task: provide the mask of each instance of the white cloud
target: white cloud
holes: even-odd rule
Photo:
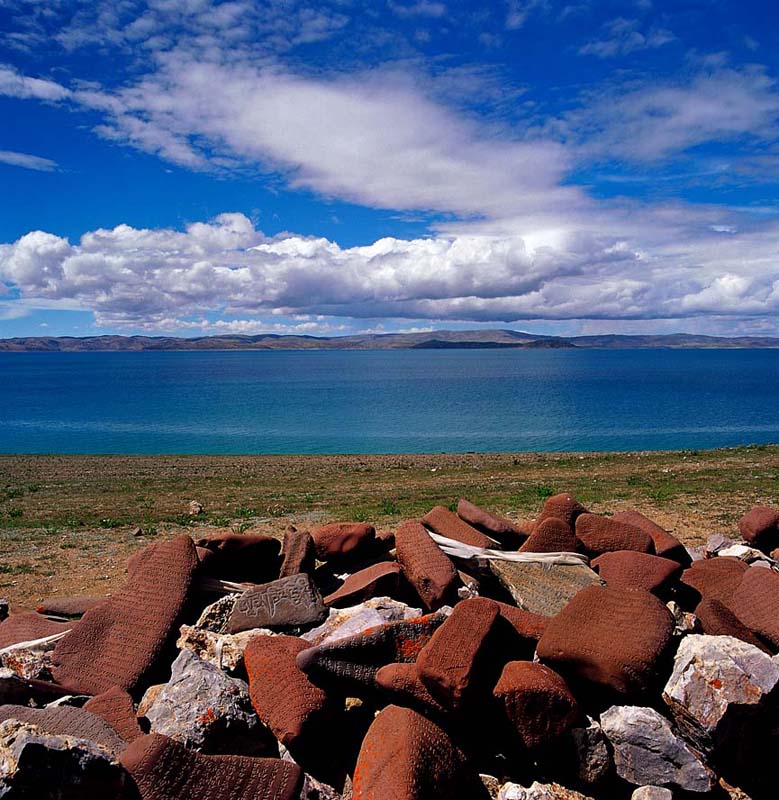
[[[70,95],[70,91],[60,84],[49,80],[26,76],[20,73],[13,67],[9,65],[0,65],[0,95],[26,99],[32,98],[50,101],[60,101],[65,99]]]
[[[58,165],[55,161],[38,156],[14,151],[0,150],[0,163],[16,166],[37,171],[52,171],[56,169]]]
[[[656,49],[677,40],[675,36],[669,29],[650,26],[642,31],[639,21],[620,17],[610,21],[605,25],[604,37],[587,43],[578,49],[581,55],[592,55],[603,59],[626,55],[639,51]]]

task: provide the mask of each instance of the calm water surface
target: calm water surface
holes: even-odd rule
[[[779,351],[677,350],[470,350],[418,351],[268,352],[0,353],[0,453],[399,453],[404,452],[614,450],[700,448],[779,441]]]

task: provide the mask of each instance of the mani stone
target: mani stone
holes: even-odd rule
[[[572,528],[574,528],[576,520],[580,514],[589,513],[587,509],[578,502],[572,495],[565,493],[562,493],[548,497],[545,502],[539,515],[536,520],[536,526],[551,517],[562,519]]]
[[[504,705],[506,715],[525,747],[532,749],[554,743],[576,723],[579,717],[578,704],[564,680],[548,667],[528,661],[512,661],[506,664],[492,694]]]
[[[615,764],[618,775],[629,783],[639,786],[648,784],[660,786],[668,786],[689,792],[709,792],[713,787],[713,774],[703,763],[700,757],[678,736],[674,733],[668,721],[652,708],[632,706],[613,706],[601,715],[601,728],[613,747]]]
[[[534,531],[520,547],[518,552],[539,553],[568,552],[576,552],[578,543],[571,527],[563,519],[551,517],[536,525]]]
[[[684,570],[680,580],[682,584],[694,590],[701,599],[715,599],[727,604],[749,567],[739,559],[727,557],[717,557],[694,562],[690,568]]]
[[[592,586],[583,590],[556,616],[549,621],[537,647],[537,657],[563,676],[571,686],[585,685],[621,695],[640,695],[655,687],[673,641],[674,621],[671,612],[657,597],[643,590],[632,590],[602,586]]]
[[[779,574],[771,570],[751,567],[744,574],[742,580],[734,592],[728,604],[739,620],[752,631],[772,646],[775,653],[779,648]]]
[[[376,683],[389,697],[391,702],[406,707],[412,707],[427,715],[431,713],[440,715],[445,714],[448,710],[436,700],[419,678],[417,667],[415,663],[393,663],[384,666],[376,672],[375,679]]]
[[[327,609],[311,577],[305,573],[298,574],[249,589],[238,598],[228,624],[228,632],[233,634],[254,628],[289,628],[322,622],[327,617]]]
[[[497,540],[508,549],[515,549],[526,536],[514,523],[505,518],[487,511],[471,503],[464,498],[460,498],[457,507],[457,515],[470,525],[488,536]]]
[[[47,615],[70,618],[76,618],[80,617],[89,610],[105,600],[106,598],[102,597],[88,596],[71,596],[67,597],[57,597],[44,599],[36,608],[36,612]]]
[[[285,531],[282,547],[283,559],[279,575],[280,578],[288,577],[303,572],[311,574],[315,570],[316,553],[313,539],[310,533],[293,529]]]
[[[169,541],[151,545],[138,554],[128,579],[117,593],[85,614],[72,628],[69,634],[58,642],[53,655],[54,666],[52,670],[55,680],[70,691],[79,694],[99,694],[115,686],[133,693],[149,677],[171,640],[186,609],[198,561],[191,537],[181,535]]]
[[[582,589],[603,583],[596,573],[583,564],[569,565],[534,563],[517,563],[506,561],[492,560],[489,567],[500,583],[509,593],[519,608],[547,617],[556,616]]]
[[[109,690],[92,698],[84,705],[84,709],[104,719],[125,742],[129,742],[143,734],[139,724],[132,698],[125,692],[116,686]]]
[[[726,737],[725,747],[735,742],[745,734],[750,724],[750,719],[763,703],[779,682],[779,662],[752,645],[728,636],[689,635],[682,639],[675,657],[673,671],[663,691],[663,698],[670,708],[679,726],[698,747],[707,751],[721,744],[722,736]]]
[[[578,516],[576,520],[575,532],[577,537],[589,554],[594,557],[610,551],[631,550],[647,553],[654,553],[654,544],[650,535],[644,530],[633,525],[611,519],[607,517],[589,513]]]
[[[436,534],[468,545],[490,549],[495,548],[497,543],[491,538],[485,535],[475,528],[465,522],[458,516],[442,506],[436,506],[422,518],[422,523]]]
[[[668,591],[681,572],[682,567],[677,561],[629,550],[608,552],[593,560],[592,565],[607,585],[642,589],[660,595]]]
[[[375,529],[371,524],[356,522],[344,522],[340,523],[333,523],[317,528],[311,532],[316,552],[317,558],[324,561],[334,558],[338,559],[346,557],[355,558],[369,550],[375,542]]]
[[[353,800],[428,800],[432,798],[446,798],[450,800],[481,800],[488,796],[475,770],[471,769],[463,752],[459,750],[442,728],[411,709],[389,705],[378,714],[365,735],[358,757],[353,779]]]
[[[432,539],[423,525],[418,522],[407,522],[400,526],[395,535],[396,556],[404,575],[429,610],[435,610],[453,599],[458,582],[458,575],[455,566],[451,560]]]
[[[752,508],[747,514],[742,517],[739,523],[739,530],[742,536],[747,543],[759,549],[764,553],[768,553],[779,546],[779,508],[775,508],[763,506],[758,506]]]
[[[220,579],[241,582],[263,583],[278,577],[280,542],[271,536],[260,534],[222,533],[198,539],[195,543],[197,547],[209,550],[213,555],[203,563],[208,574]]]
[[[324,603],[329,607],[346,607],[355,605],[362,601],[378,596],[391,596],[397,594],[401,569],[397,563],[389,561],[377,563],[350,575],[338,589],[324,598]]]
[[[83,798],[99,798],[103,800],[117,800],[124,795],[125,776],[113,753],[94,741],[66,734],[52,734],[31,723],[15,719],[8,719],[0,723],[0,796],[9,800],[16,798],[23,800],[79,800]]]
[[[703,599],[698,605],[695,612],[703,633],[712,636],[730,636],[752,645],[770,654],[769,648],[745,625],[739,619],[730,608],[720,601]]]
[[[268,750],[262,736],[260,721],[254,712],[249,698],[247,682],[230,677],[212,664],[199,658],[191,650],[182,650],[172,665],[170,679],[157,694],[152,705],[146,712],[152,731],[169,736],[187,747],[209,754],[229,753],[247,755],[257,755]]]
[[[278,759],[228,755],[204,755],[195,752],[161,734],[151,734],[137,739],[121,755],[121,763],[133,779],[142,800],[235,800],[239,798],[256,798],[260,800],[298,800],[304,774],[296,764]]]
[[[0,623],[0,650],[13,645],[35,640],[70,630],[73,626],[73,622],[58,622],[50,620],[34,611],[11,614],[7,619]]]
[[[650,535],[653,541],[655,554],[662,557],[676,561],[686,567],[691,563],[690,555],[681,541],[649,518],[635,510],[626,510],[613,515],[612,519],[619,522],[627,523],[643,530]]]

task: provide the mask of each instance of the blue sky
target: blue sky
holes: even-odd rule
[[[100,333],[305,333],[317,335],[455,327],[510,327],[546,333],[623,332],[779,333],[779,8],[768,2],[712,2],[500,0],[484,3],[413,0],[349,2],[167,0],[104,2],[2,0],[0,9],[0,336],[89,335]]]

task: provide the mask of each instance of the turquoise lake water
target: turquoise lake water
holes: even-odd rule
[[[423,350],[411,351],[48,353],[0,353],[0,453],[405,453],[424,452],[614,450],[704,448],[779,441],[779,350]]]

